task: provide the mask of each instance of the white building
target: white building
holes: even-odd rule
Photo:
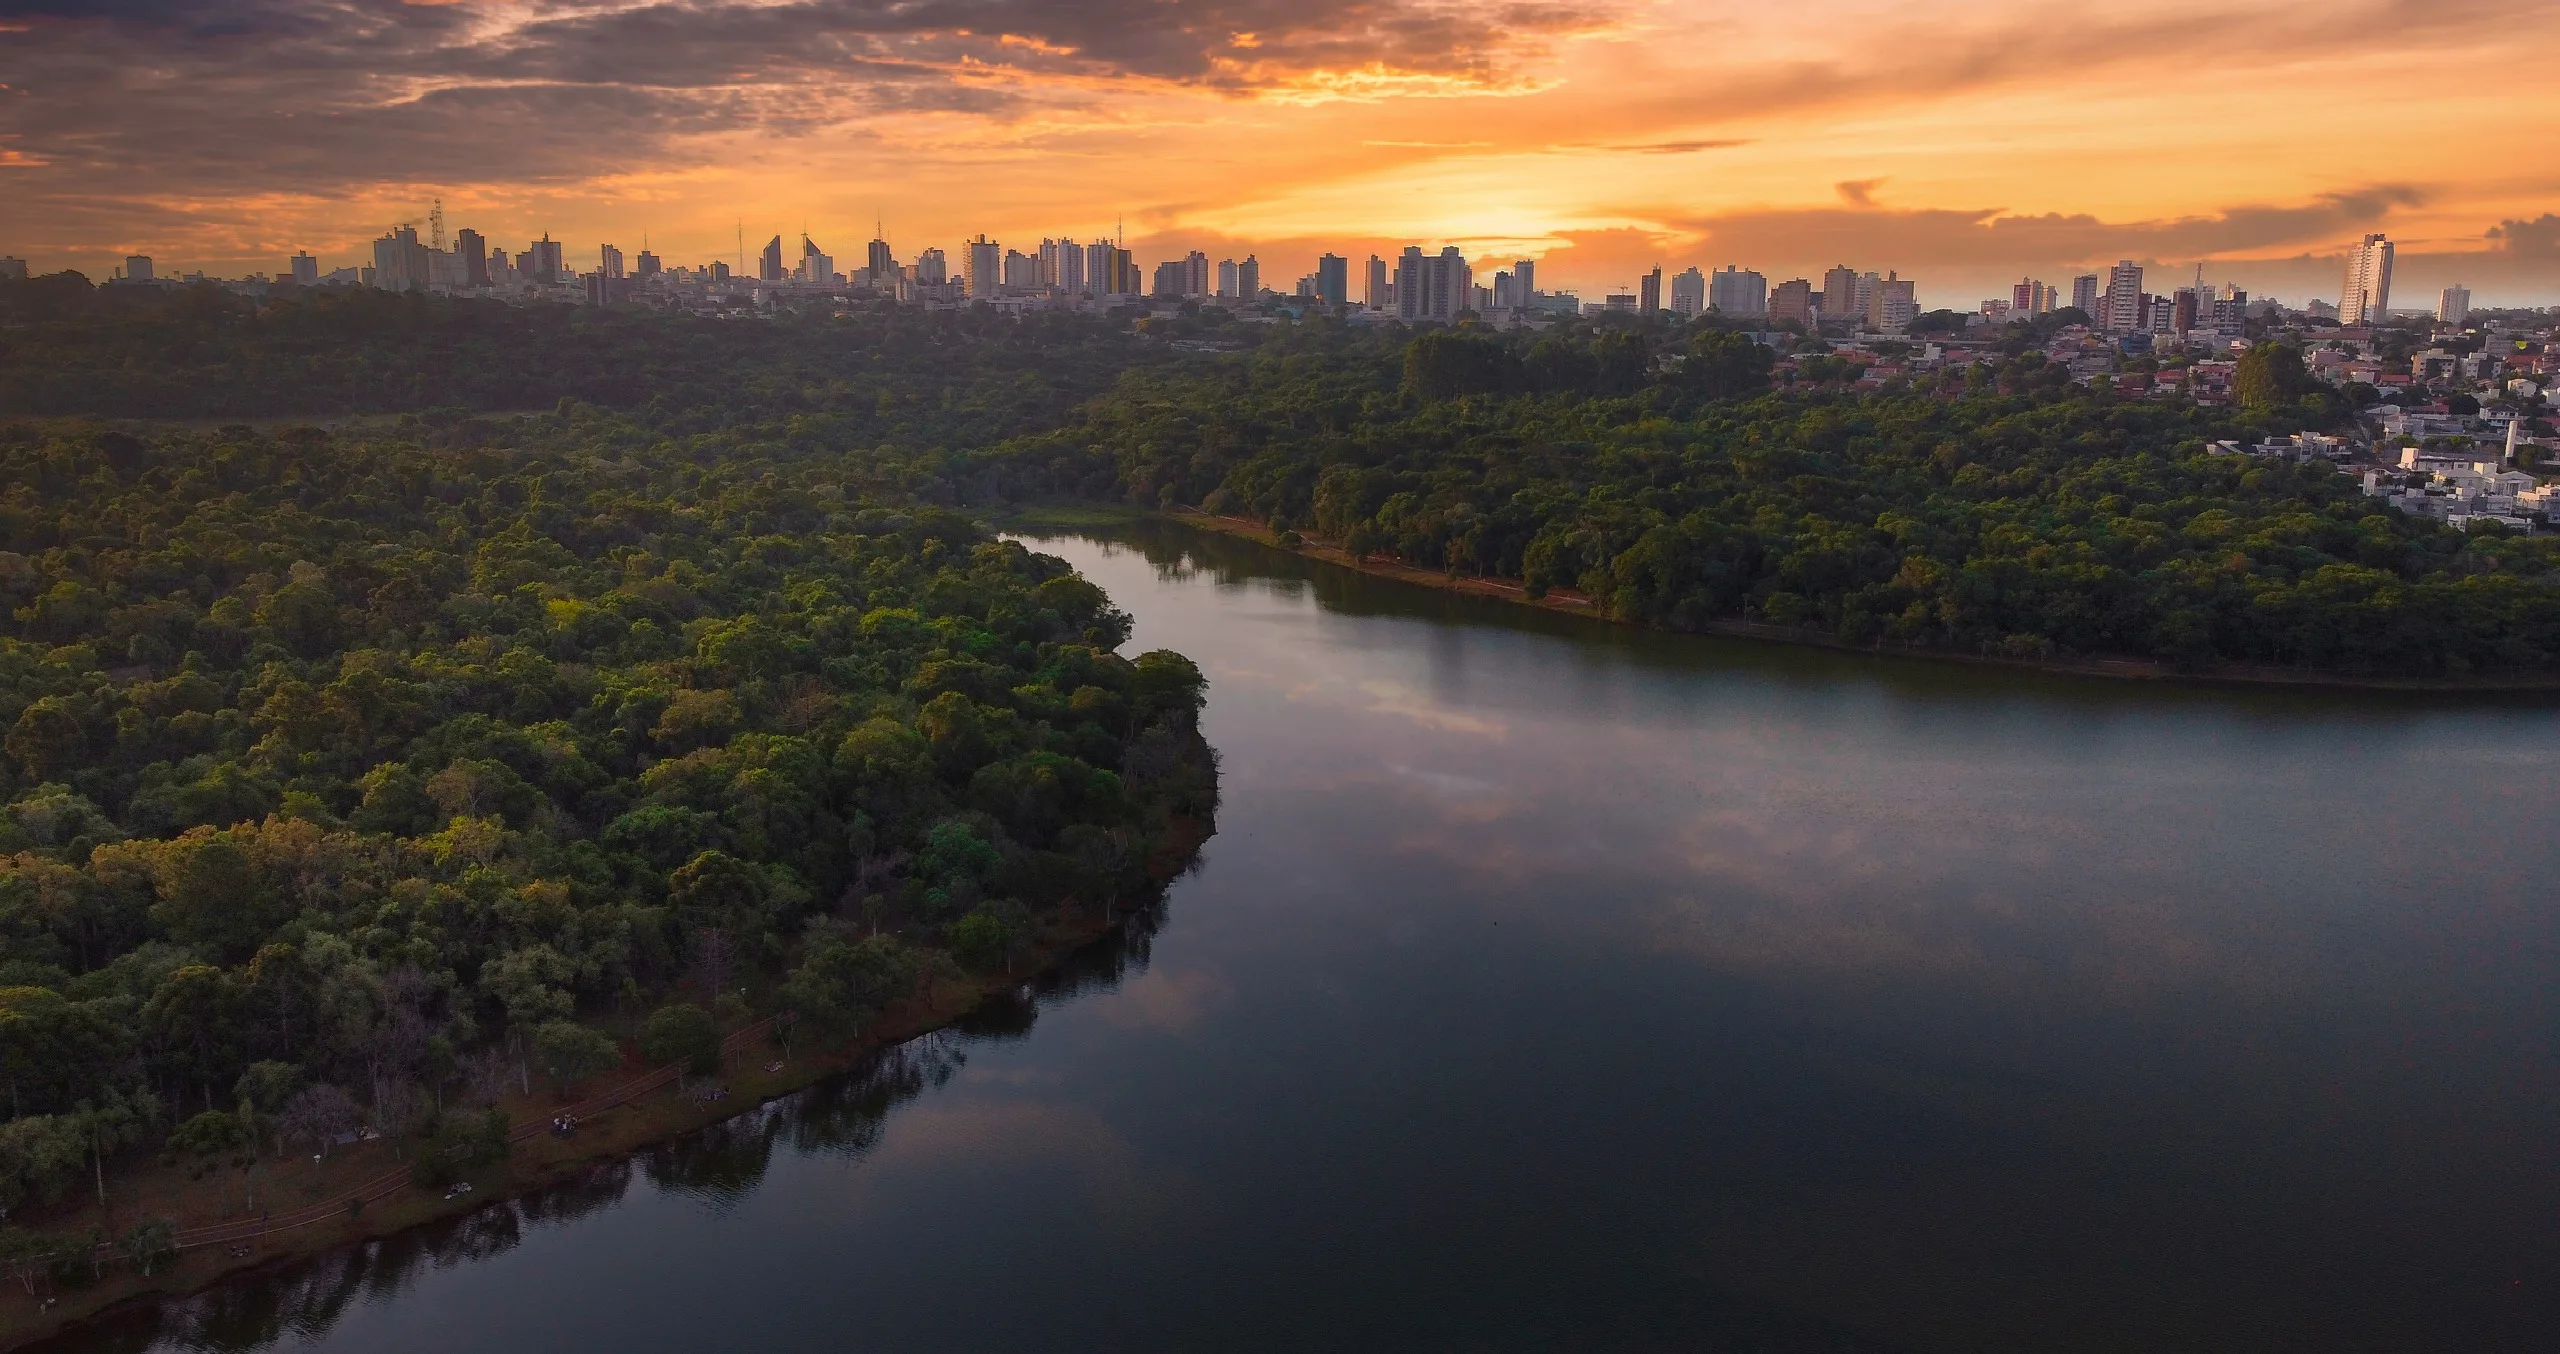
[[[1460,311],[1470,308],[1475,290],[1470,266],[1455,246],[1446,246],[1438,256],[1425,256],[1418,246],[1408,246],[1399,258],[1394,279],[1395,305],[1398,317],[1407,321],[1454,322]]]
[[[1708,306],[1706,278],[1697,268],[1691,267],[1671,278],[1669,308],[1683,318],[1694,318],[1703,313]]]
[[[1762,274],[1728,265],[1714,273],[1709,290],[1709,304],[1716,312],[1733,317],[1758,317],[1767,315],[1767,282]]]
[[[2437,315],[2439,323],[2454,326],[2460,326],[2466,323],[2471,306],[2471,294],[2467,287],[2457,284],[2442,289]]]
[[[2395,252],[2395,246],[2382,233],[2371,233],[2349,251],[2338,319],[2342,326],[2357,327],[2382,319],[2388,308]]]

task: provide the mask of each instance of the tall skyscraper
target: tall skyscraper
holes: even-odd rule
[[[966,244],[964,256],[964,276],[968,296],[972,299],[994,298],[1001,283],[1002,250],[999,244],[982,234]]]
[[[2439,323],[2455,326],[2465,325],[2471,306],[2471,293],[2467,287],[2458,284],[2442,289],[2437,315]]]
[[[1320,257],[1316,277],[1316,297],[1323,306],[1336,310],[1344,309],[1348,303],[1347,260],[1340,256],[1328,253]]]
[[[2362,326],[2381,320],[2387,312],[2396,250],[2394,245],[2383,233],[2368,234],[2348,253],[2345,282],[2342,292],[2339,320],[2342,326]]]
[[[1835,266],[1825,272],[1820,298],[1820,308],[1823,315],[1838,318],[1863,315],[1863,307],[1858,298],[1859,273],[1844,264]]]
[[[663,263],[660,256],[645,248],[635,258],[633,268],[633,276],[639,278],[650,278],[660,275],[663,270]]]
[[[465,228],[456,232],[454,239],[454,251],[459,259],[466,287],[486,287],[492,284],[488,266],[486,240],[480,233],[470,228]]]
[[[610,243],[601,245],[600,254],[599,272],[608,279],[619,279],[625,277],[625,260],[622,251]]]
[[[293,281],[302,285],[313,285],[317,283],[319,275],[316,257],[299,251],[289,262],[290,274]]]
[[[1524,308],[1534,308],[1538,295],[1536,284],[1536,261],[1527,259],[1516,260],[1513,268],[1514,288],[1518,298],[1518,305]]]
[[[1640,278],[1639,297],[1639,314],[1649,320],[1661,311],[1663,272],[1658,265]]]
[[[2092,273],[2074,277],[2072,307],[2088,316],[2091,324],[2102,324],[2102,318],[2099,313],[2100,278]]]
[[[1102,255],[1101,276],[1090,280],[1096,295],[1134,297],[1139,293],[1141,279],[1132,251],[1104,242],[1097,242]],[[1089,250],[1088,263],[1092,267],[1092,254]]]
[[[2130,260],[2122,260],[2109,271],[2105,295],[2099,299],[2100,311],[2096,317],[2101,328],[2111,332],[2126,333],[2147,330],[2142,288],[2144,269]]]
[[[1778,285],[1771,294],[1769,302],[1769,317],[1772,322],[1794,322],[1808,331],[1818,324],[1815,295],[1810,279],[1790,279]]]
[[[1671,280],[1669,307],[1674,313],[1686,319],[1693,319],[1705,312],[1708,306],[1706,277],[1700,270],[1693,266],[1674,276]]]
[[[1191,252],[1182,260],[1183,278],[1180,295],[1188,297],[1204,297],[1210,294],[1211,280],[1211,265],[1205,253],[1196,250]]]
[[[1258,259],[1251,253],[1237,266],[1236,284],[1238,296],[1243,300],[1252,301],[1258,298],[1261,288]]]
[[[1217,277],[1215,295],[1221,298],[1231,299],[1239,296],[1239,281],[1237,264],[1233,259],[1220,260],[1216,266]]]
[[[1728,265],[1714,273],[1709,291],[1708,302],[1718,312],[1730,317],[1753,318],[1765,316],[1768,311],[1767,283],[1763,274]]]
[[[1390,301],[1388,265],[1382,258],[1373,254],[1368,258],[1364,271],[1363,305],[1372,310],[1383,310],[1389,307]]]
[[[894,278],[900,271],[885,235],[875,235],[867,247],[866,267],[876,285]]]
[[[1063,292],[1070,295],[1079,295],[1087,292],[1087,256],[1085,250],[1068,239],[1062,238],[1058,241],[1056,286]]]
[[[1156,298],[1175,299],[1189,295],[1189,271],[1184,260],[1165,260],[1156,265],[1153,275],[1151,291]]]
[[[781,237],[776,234],[761,251],[759,258],[758,277],[760,281],[776,283],[783,281],[788,276],[783,259],[783,246]]]
[[[948,281],[948,269],[946,256],[939,247],[931,247],[920,252],[914,266],[914,275],[916,283],[926,285],[941,285]]]

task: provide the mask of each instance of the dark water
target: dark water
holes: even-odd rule
[[[2468,1350],[2560,1348],[2560,1083],[2555,1082],[2560,715],[2545,703],[2157,689],[1609,631],[1346,576],[1233,542],[1160,535],[1137,549],[1052,541],[1138,617],[1138,647],[1179,647],[1212,676],[1208,731],[1225,756],[1223,831],[1145,936],[978,1029],[920,1045],[868,1076],[598,1175],[582,1186],[85,1335],[85,1347],[388,1351],[957,1349]]]

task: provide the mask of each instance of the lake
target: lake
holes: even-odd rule
[[[1635,632],[1393,584],[1167,525],[1039,544],[1074,562],[1138,620],[1131,649],[1179,648],[1211,677],[1206,733],[1224,756],[1222,830],[1149,924],[1011,1004],[854,1077],[536,1198],[124,1319],[54,1348],[401,1351],[1000,1350],[2487,1350],[2560,1348],[2559,708],[2544,700],[2156,686]]]

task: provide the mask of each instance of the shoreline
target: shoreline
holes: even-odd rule
[[[780,1051],[764,1035],[770,1021],[756,1021],[726,1036],[730,1061],[720,1080],[726,1094],[718,1101],[695,1100],[659,1068],[634,1079],[626,1067],[610,1075],[614,1084],[579,1095],[546,1095],[504,1160],[463,1174],[475,1186],[469,1195],[440,1195],[402,1180],[353,1210],[248,1234],[247,1240],[194,1240],[154,1274],[144,1277],[125,1267],[87,1286],[58,1293],[50,1308],[20,1287],[0,1311],[0,1352],[51,1339],[135,1308],[192,1296],[239,1277],[314,1259],[338,1250],[462,1216],[569,1181],[597,1163],[625,1159],[666,1142],[757,1111],[765,1104],[857,1069],[868,1059],[920,1037],[955,1026],[986,1003],[1056,971],[1079,954],[1124,932],[1146,907],[1122,908],[1110,920],[1079,903],[1051,913],[1024,960],[1008,972],[947,982],[889,1007],[855,1040],[834,1048],[802,1047],[769,1072]],[[548,1113],[627,1091],[637,1080],[651,1084],[578,1122],[575,1135],[563,1138],[542,1130]],[[1203,824],[1182,820],[1159,844],[1159,857],[1188,863],[1213,832]],[[189,1234],[250,1227],[246,1219],[183,1229]],[[1182,870],[1150,871],[1167,884]],[[349,1192],[363,1198],[375,1181]]]
[[[1300,531],[1302,546],[1283,547],[1265,524],[1245,518],[1213,515],[1192,507],[1154,511],[1131,506],[1125,514],[1094,512],[1094,519],[1167,522],[1244,539],[1306,559],[1372,576],[1610,624],[1657,631],[1829,649],[1839,652],[2132,681],[2272,688],[2451,693],[2560,693],[2560,674],[2507,673],[2461,678],[2385,677],[2236,663],[2209,670],[2182,670],[2156,660],[2124,658],[2033,658],[1964,653],[1946,649],[1850,642],[1820,630],[1740,620],[1718,620],[1694,630],[1671,630],[1603,616],[1577,591],[1558,588],[1542,599],[1529,597],[1518,581],[1482,576],[1461,576],[1377,558],[1354,560],[1336,544]],[[1016,517],[1025,525],[1066,525],[1072,516],[1044,523],[1035,511]]]

